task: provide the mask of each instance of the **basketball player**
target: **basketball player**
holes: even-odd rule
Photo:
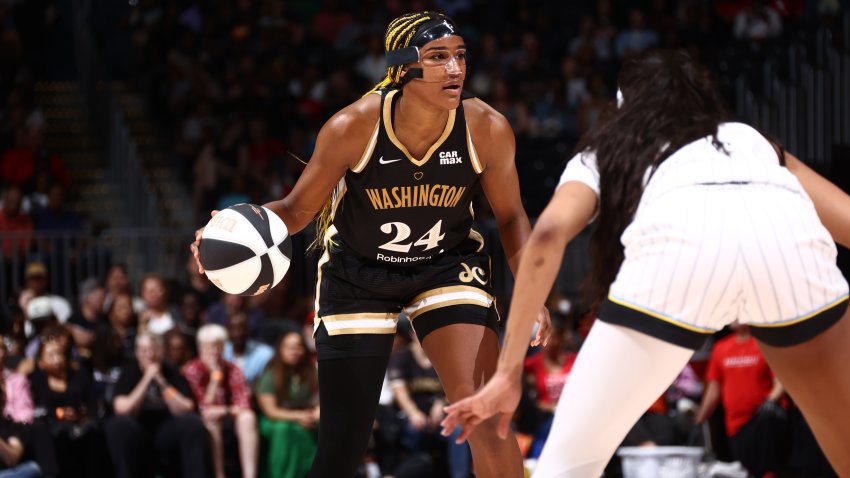
[[[839,476],[850,476],[850,373],[850,318],[847,312],[848,286],[835,264],[835,241],[850,247],[850,197],[746,125],[734,121],[705,70],[683,53],[664,51],[645,54],[624,64],[619,80],[623,106],[602,120],[581,142],[578,155],[568,163],[552,200],[536,224],[523,257],[513,295],[504,346],[495,377],[474,396],[448,407],[443,424],[446,436],[457,424],[465,428],[460,440],[480,421],[499,413],[501,434],[519,400],[522,358],[526,349],[520,338],[532,327],[526,316],[542,304],[554,280],[567,243],[595,217],[596,229],[592,245],[591,291],[601,302],[598,316],[561,395],[550,434],[534,474],[540,477],[598,477],[634,422],[667,387],[709,335],[735,320],[749,324],[767,361],[802,410]]]
[[[474,218],[470,200],[481,187],[493,210],[503,246],[513,271],[518,267],[521,246],[531,230],[521,203],[514,160],[514,136],[505,118],[483,102],[462,93],[466,70],[466,47],[453,22],[441,13],[425,12],[401,16],[390,23],[385,36],[387,76],[372,92],[334,115],[319,132],[315,151],[290,195],[265,205],[280,216],[292,234],[304,228],[319,212],[319,239],[323,247],[316,296],[315,336],[318,355],[321,412],[318,449],[310,477],[353,477],[366,449],[400,312],[406,313],[437,372],[450,402],[471,394],[494,373],[498,351],[498,318],[491,288],[490,260],[483,252],[483,238],[470,227]],[[523,474],[517,440],[498,438],[495,422],[486,422],[469,438],[478,477],[517,477]],[[534,312],[542,323],[536,342],[546,334],[548,315]],[[198,257],[200,230],[192,247]]]

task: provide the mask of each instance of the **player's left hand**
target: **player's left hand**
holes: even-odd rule
[[[537,320],[538,327],[535,337],[530,344],[532,346],[537,346],[542,345],[544,348],[548,343],[552,329],[551,322],[551,318],[548,309],[544,306],[538,315]]]
[[[513,379],[506,374],[496,373],[486,385],[475,394],[445,408],[447,414],[441,423],[443,436],[450,436],[456,427],[460,426],[462,430],[456,441],[458,444],[467,439],[477,425],[494,415],[499,413],[498,435],[503,439],[507,437],[512,417],[521,397],[521,385],[518,379]]]

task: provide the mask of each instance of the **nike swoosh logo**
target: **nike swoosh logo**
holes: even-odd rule
[[[389,164],[394,162],[401,161],[401,158],[390,160],[384,160],[383,157],[380,157],[379,159],[379,163],[382,164]]]

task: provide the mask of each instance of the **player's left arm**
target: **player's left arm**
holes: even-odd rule
[[[813,202],[820,219],[832,236],[835,242],[850,249],[850,195],[810,168],[792,154],[784,151],[786,166],[798,179]]]
[[[521,201],[518,177],[515,165],[515,139],[510,125],[505,117],[487,105],[479,102],[478,114],[471,133],[473,143],[476,147],[483,170],[481,174],[481,184],[493,212],[499,232],[500,239],[511,269],[515,277],[519,273],[520,260],[524,246],[530,236],[531,230],[530,223]],[[547,344],[551,328],[551,320],[548,310],[544,305],[537,314],[537,332],[531,342],[532,346]]]
[[[503,116],[488,106],[482,104],[477,116],[477,120],[471,126],[472,140],[482,165],[483,171],[480,177],[483,190],[493,212],[499,232],[501,242],[512,271],[516,275],[523,246],[529,237],[531,229],[529,221],[521,201],[519,183],[515,163],[515,138],[509,123]]]

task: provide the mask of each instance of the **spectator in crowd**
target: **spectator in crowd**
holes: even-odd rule
[[[31,216],[22,210],[23,195],[20,188],[12,186],[3,190],[2,199],[2,208],[0,208],[0,233],[8,233],[21,235],[14,240],[10,239],[3,240],[2,250],[4,258],[11,258],[16,256],[20,258],[24,258],[31,244],[30,235],[34,229],[34,225]]]
[[[223,359],[224,345],[228,338],[226,328],[216,324],[207,324],[199,329],[197,336],[198,358],[191,360],[183,367],[182,372],[188,381],[200,410],[203,421],[212,438],[212,456],[216,478],[225,478],[225,452],[223,445],[224,422],[232,420],[233,428],[238,441],[239,457],[243,478],[256,478],[258,455],[258,437],[256,417],[251,407],[251,392],[245,377],[237,366]]]
[[[2,374],[2,383],[3,389],[6,393],[2,415],[6,418],[17,423],[32,423],[34,410],[29,384],[26,377],[6,368],[6,362],[7,350],[5,338],[0,337],[0,374]]]
[[[26,360],[25,351],[28,343],[26,333],[26,323],[27,319],[26,314],[17,304],[10,305],[7,324],[8,324],[7,332],[4,338],[4,343],[6,347],[6,354],[5,365],[11,370],[19,371],[19,366]]]
[[[207,311],[207,323],[215,324],[226,326],[229,317],[238,312],[243,312],[247,314],[248,318],[248,336],[255,337],[260,327],[265,318],[265,314],[262,309],[255,307],[250,299],[242,296],[232,294],[222,293],[221,298],[218,302],[211,304]]]
[[[134,344],[137,333],[137,318],[132,306],[132,298],[129,294],[124,293],[114,296],[107,314],[107,321],[100,323],[95,331],[93,358],[94,369],[104,372],[114,368],[120,368],[135,360]]]
[[[183,292],[178,305],[179,317],[178,323],[180,330],[193,338],[199,327],[206,323],[206,310],[207,306],[204,298],[199,292],[190,289]]]
[[[40,478],[42,474],[38,464],[33,461],[23,461],[24,453],[24,444],[26,440],[22,435],[23,429],[4,414],[0,418],[0,478]],[[0,407],[6,409],[7,392],[4,384],[0,384]]]
[[[41,336],[44,330],[58,323],[49,298],[43,297],[37,297],[28,301],[26,305],[26,321],[24,325],[26,335],[28,339],[24,352],[25,361],[29,361],[29,364],[23,362],[19,365],[19,369],[29,373],[34,365],[34,361],[41,343]]]
[[[164,349],[164,361],[173,367],[180,369],[188,362],[193,359],[196,355],[194,340],[194,335],[190,336],[178,328],[170,329],[163,337]]]
[[[65,327],[57,324],[45,330],[41,335],[41,343],[37,356],[37,367],[28,377],[33,398],[36,419],[47,425],[53,437],[61,478],[73,478],[83,476],[96,478],[102,476],[104,460],[101,451],[103,447],[97,424],[91,413],[95,409],[90,375],[85,371],[75,368],[71,362],[71,336]]]
[[[736,14],[734,18],[733,31],[735,37],[744,40],[748,40],[752,46],[757,46],[764,42],[778,38],[782,32],[782,21],[778,12],[763,0],[754,0],[749,3],[747,7]]]
[[[73,336],[76,347],[82,357],[90,360],[96,331],[99,326],[107,320],[103,310],[103,306],[105,295],[104,289],[95,278],[89,278],[80,283],[79,290],[79,306],[72,314],[69,320],[68,326]]]
[[[233,314],[228,318],[227,327],[229,339],[224,348],[224,359],[237,365],[249,383],[254,383],[255,379],[262,373],[270,359],[274,356],[274,350],[266,344],[248,338],[248,315],[244,312],[240,311]]]
[[[83,228],[83,223],[82,218],[72,211],[68,209],[67,192],[66,186],[59,182],[48,183],[46,191],[46,204],[42,207],[33,207],[32,215],[36,231],[55,232],[80,232]]]
[[[116,478],[133,478],[152,477],[155,471],[170,471],[169,476],[188,478],[209,478],[210,469],[206,431],[203,424],[195,412],[195,403],[188,383],[178,370],[163,361],[162,337],[149,333],[142,333],[135,338],[135,360],[122,368],[119,379],[115,387],[114,410],[115,415],[105,423],[105,432]]]
[[[540,413],[540,422],[527,455],[528,458],[538,458],[550,430],[556,405],[576,358],[578,349],[578,342],[569,323],[565,319],[553,319],[552,323],[553,329],[549,343],[543,350],[526,358],[524,365],[526,381],[533,392],[537,408]]]
[[[278,341],[273,357],[257,381],[255,388],[257,402],[260,410],[259,428],[262,441],[260,476],[264,478],[302,478],[308,473],[316,451],[316,429],[319,415],[318,402],[318,380],[316,367],[309,354],[303,337],[299,331],[291,331],[283,334]]]
[[[705,439],[701,428],[696,426],[695,419],[704,390],[703,382],[690,362],[682,370],[667,390],[665,399],[669,409],[669,414],[674,419],[677,437],[683,444],[696,445],[704,443]]]
[[[583,48],[587,46],[593,49],[597,59],[601,61],[608,61],[611,57],[611,47],[610,42],[605,36],[601,35],[597,32],[596,25],[593,16],[586,14],[580,18],[579,23],[578,34],[569,43],[568,48],[570,55],[575,55]]]
[[[384,54],[384,48],[380,37],[374,35],[369,37],[368,42],[368,50],[355,64],[355,72],[362,76],[370,82],[377,82],[381,80],[385,74],[386,66],[386,62]]]
[[[6,341],[0,336],[0,370],[3,376],[0,386],[5,393],[4,397],[3,416],[0,421],[10,421],[16,423],[26,452],[25,458],[32,457],[40,465],[40,475],[46,478],[55,476],[58,471],[55,450],[49,430],[43,423],[34,422],[34,407],[29,382],[24,375],[14,372],[6,368],[7,350]],[[4,476],[0,470],[0,478]]]
[[[48,150],[44,143],[44,124],[30,123],[18,129],[15,139],[15,147],[4,153],[0,159],[0,173],[5,184],[19,187],[26,195],[33,191],[37,171],[49,171],[51,180],[60,182],[66,186],[71,182],[64,163],[55,153]]]
[[[107,312],[111,307],[113,299],[117,294],[128,294],[132,299],[132,304],[134,312],[138,313],[142,311],[144,307],[144,301],[140,298],[133,295],[127,268],[125,264],[111,264],[107,271],[104,286],[106,294],[104,305],[104,311]]]
[[[780,402],[784,394],[784,389],[769,367],[748,326],[736,323],[731,326],[735,333],[716,342],[712,350],[706,375],[706,389],[696,417],[696,424],[703,424],[721,402],[725,416],[726,431],[733,455],[753,475],[760,476],[769,471],[781,471],[787,458],[787,444],[784,431],[785,412]]]
[[[50,306],[53,314],[60,323],[66,323],[72,314],[72,308],[70,303],[65,297],[49,292],[49,275],[48,270],[44,263],[36,261],[28,263],[24,275],[24,289],[20,292],[18,300],[22,308],[26,309],[26,305],[32,298],[43,297],[49,299]]]
[[[637,54],[659,44],[660,40],[658,34],[647,26],[644,12],[636,8],[630,11],[629,16],[629,26],[618,34],[616,38],[615,49],[618,56],[621,59]]]
[[[106,321],[102,321],[96,329],[93,341],[91,361],[95,394],[98,416],[102,417],[110,413],[114,391],[114,387],[120,375],[121,368],[135,360],[134,351],[134,343],[136,335],[137,319],[132,307],[132,297],[125,293],[114,296]]]
[[[177,325],[177,321],[178,313],[170,306],[169,299],[169,291],[165,279],[157,274],[146,274],[140,284],[140,295],[144,303],[143,309],[139,313],[139,326],[140,330],[149,332],[161,335]]]

